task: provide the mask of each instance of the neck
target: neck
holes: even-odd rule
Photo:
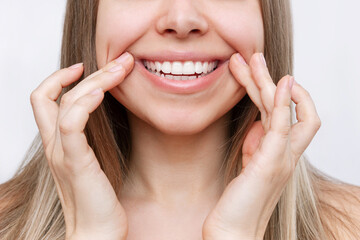
[[[130,161],[130,170],[122,192],[122,196],[128,198],[140,198],[168,204],[189,203],[201,202],[207,199],[218,199],[221,195],[224,189],[223,182],[223,164],[225,155],[227,136],[227,129],[226,122],[229,118],[229,115],[225,115],[201,132],[191,135],[168,135],[160,132],[135,116],[129,113],[129,117],[132,140],[132,145]]]

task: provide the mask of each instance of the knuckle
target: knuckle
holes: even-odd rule
[[[309,126],[309,130],[316,132],[320,129],[322,123],[321,122],[320,118],[317,116],[312,117],[311,120],[310,118],[308,122]]]
[[[83,108],[87,107],[89,103],[88,100],[87,96],[84,96],[80,98],[75,101],[74,104],[75,105],[79,106],[79,107]]]
[[[117,79],[120,75],[120,78],[126,77],[125,76],[126,71],[125,70],[123,66],[121,69],[114,72],[105,71],[100,74],[98,75],[100,76],[96,76],[100,78],[100,77],[106,81],[107,81],[111,80],[110,81],[116,77]],[[121,66],[120,64],[119,66]]]
[[[281,129],[278,134],[279,134],[280,137],[284,139],[287,139],[289,136],[289,129]]]
[[[63,107],[68,105],[68,103],[69,105],[72,97],[67,93],[63,95],[60,100],[60,106]]]
[[[74,127],[75,125],[71,118],[65,117],[60,121],[59,126],[59,130],[61,134],[65,135],[69,135],[74,132]]]
[[[319,117],[317,117],[314,121],[314,125],[316,130],[319,130],[322,124],[322,123]]]
[[[30,95],[30,101],[32,105],[36,104],[37,102],[42,101],[40,100],[44,97],[36,90],[34,90]]]
[[[290,128],[289,126],[286,126],[279,128],[275,130],[277,135],[282,139],[287,139],[289,136],[290,132]]]

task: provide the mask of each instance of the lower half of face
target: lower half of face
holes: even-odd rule
[[[96,51],[98,68],[102,68],[107,63],[127,51],[135,57],[135,64],[132,71],[121,84],[111,90],[110,93],[131,112],[131,116],[166,134],[195,134],[207,128],[229,112],[246,94],[245,88],[241,86],[228,69],[229,59],[233,53],[238,52],[248,61],[254,52],[263,51],[263,27],[259,1],[255,0],[216,1],[210,0],[154,0],[150,1],[100,0],[97,20],[96,37]],[[196,64],[196,59],[191,59],[193,52],[198,59],[202,53],[205,57],[202,63],[206,62],[206,56],[217,62],[206,76],[190,80],[167,80],[146,66],[145,60],[155,62],[157,57],[161,56],[161,62],[167,61],[165,56],[170,52],[190,53],[188,58],[181,62],[190,61]],[[170,64],[174,62],[169,59]]]
[[[209,74],[205,77],[213,77],[212,74],[216,75],[216,79],[210,79],[210,84],[206,85],[204,89],[190,93],[174,93],[174,89],[169,90],[157,85],[149,77],[150,72],[144,74],[144,71],[148,71],[139,62],[135,63],[134,69],[120,85],[110,91],[110,93],[136,117],[144,121],[151,126],[166,134],[175,135],[186,135],[195,134],[203,130],[230,111],[246,93],[245,89],[238,84],[229,71],[227,60],[220,68]],[[203,81],[199,78],[191,81]],[[181,82],[187,80],[177,80]],[[152,77],[160,77],[156,75]]]

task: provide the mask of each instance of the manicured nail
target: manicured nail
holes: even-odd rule
[[[79,63],[73,65],[67,68],[75,69],[80,67],[84,64],[82,63],[83,62]]]
[[[291,90],[293,86],[294,81],[295,81],[293,76],[291,76],[289,80],[289,89]]]
[[[115,72],[120,70],[124,68],[123,67],[122,65],[115,65],[115,66],[109,69],[108,72]]]
[[[263,54],[264,53],[260,53],[260,59],[266,68],[266,66],[267,66],[265,58]]]
[[[103,91],[103,89],[101,88],[97,88],[99,89],[95,89],[92,93],[91,91],[91,95],[97,95]]]
[[[120,57],[115,60],[116,63],[124,63],[130,58],[130,54],[128,52],[124,52],[126,53],[123,53]]]
[[[242,56],[238,53],[236,53],[236,57],[238,58],[239,62],[243,64],[243,65],[247,65],[247,64]]]

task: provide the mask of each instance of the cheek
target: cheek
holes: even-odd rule
[[[258,1],[237,1],[227,5],[225,3],[220,7],[217,5],[208,5],[207,13],[209,13],[208,18],[209,20],[216,30],[216,32],[221,38],[228,45],[241,54],[246,60],[250,60],[251,56],[256,52],[264,52],[264,30],[261,9]],[[218,16],[215,18],[211,16]]]
[[[118,1],[108,0],[103,0],[99,2],[96,30],[96,56],[98,68],[102,68],[107,63],[117,57],[128,48],[127,47],[131,45],[140,37],[144,35],[153,24],[154,18],[154,13],[158,6],[153,4],[144,4],[140,5],[133,2],[122,0]]]

